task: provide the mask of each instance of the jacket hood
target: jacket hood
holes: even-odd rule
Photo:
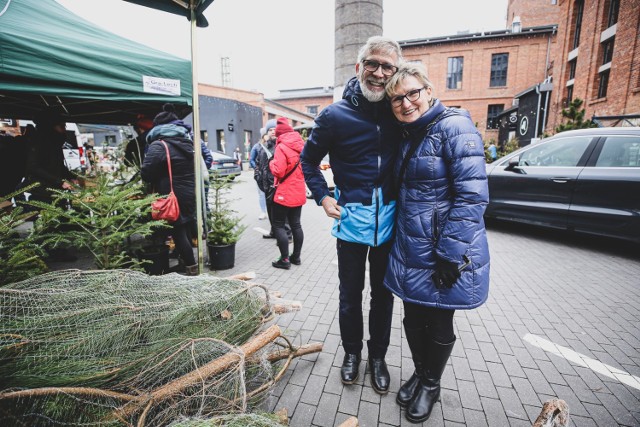
[[[285,147],[292,150],[296,153],[300,154],[304,146],[304,141],[299,133],[294,130],[288,123],[281,124],[280,120],[284,120],[286,123],[286,119],[282,118],[278,120],[278,125],[276,126],[277,144],[278,145],[282,144]],[[283,132],[280,132],[287,128],[290,129]]]
[[[278,137],[286,133],[293,132],[294,132],[294,130],[289,124],[287,119],[283,117],[279,117],[277,121],[276,128],[276,137]]]

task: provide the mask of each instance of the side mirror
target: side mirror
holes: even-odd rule
[[[512,171],[516,169],[519,165],[520,161],[520,157],[518,156],[513,156],[509,161],[506,168],[504,169],[507,171]]]

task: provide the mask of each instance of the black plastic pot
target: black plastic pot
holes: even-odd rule
[[[209,266],[211,270],[222,270],[234,268],[235,258],[235,243],[227,245],[215,245],[207,243],[208,254],[209,258]]]
[[[149,263],[144,263],[143,268],[148,275],[161,275],[169,272],[169,248],[165,245],[156,247],[147,247],[137,250],[136,253],[138,259],[152,261]]]

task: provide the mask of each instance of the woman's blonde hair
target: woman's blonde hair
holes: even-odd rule
[[[428,74],[425,66],[420,62],[403,62],[398,66],[398,70],[387,82],[385,88],[386,93],[389,98],[394,95],[394,91],[401,82],[408,77],[412,76],[422,83],[424,87],[430,87],[432,91],[432,97],[433,95],[434,87],[428,77]]]

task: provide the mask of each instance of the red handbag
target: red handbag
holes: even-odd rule
[[[159,198],[151,204],[152,212],[152,218],[155,220],[164,220],[171,223],[176,221],[179,218],[180,212],[178,201],[173,191],[172,178],[172,170],[169,150],[165,141],[160,141],[165,147],[167,158],[168,169],[170,182],[170,193],[166,196]]]

